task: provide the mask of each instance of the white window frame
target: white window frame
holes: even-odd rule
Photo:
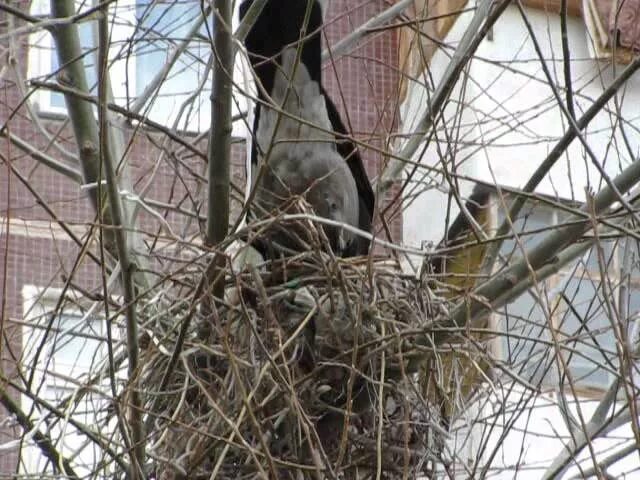
[[[52,56],[54,52],[53,37],[48,31],[40,31],[31,35],[29,39],[28,68],[28,78],[41,77],[50,73],[53,67]],[[115,45],[131,36],[135,29],[135,0],[120,0],[116,6],[120,11],[117,15],[129,25],[122,24],[112,30],[112,39]],[[62,116],[66,116],[66,107],[53,106],[52,97],[55,92],[48,89],[39,88],[34,95],[34,100],[40,113]],[[127,62],[123,60],[116,60],[110,68],[111,78],[118,78],[129,79],[129,91],[136,92],[136,67],[135,62]],[[48,0],[32,0],[31,5],[31,14],[35,16],[48,14],[50,10]],[[116,97],[124,96],[124,89],[116,85],[112,85]],[[111,54],[116,55],[118,47],[112,47]]]
[[[50,33],[42,30],[31,35],[29,39],[28,78],[39,78],[50,74],[53,68],[52,57],[54,50],[53,39]],[[114,45],[109,53],[113,59],[119,52],[120,45],[130,39],[135,32],[136,22],[136,5],[140,0],[119,0],[117,3],[119,24],[112,29],[112,40]],[[123,81],[128,81],[128,90],[130,95],[134,96],[138,94],[135,56],[114,61],[110,67],[110,75],[114,97],[121,99],[126,98],[126,88]],[[245,54],[242,50],[236,57],[234,72],[234,83],[247,92],[248,96],[237,95],[237,101],[232,102],[232,115],[237,116],[243,108],[247,113],[253,110],[253,101],[251,96],[255,96],[256,91]],[[66,108],[54,105],[52,99],[55,92],[48,89],[40,88],[33,94],[32,99],[41,115],[66,116]],[[250,130],[252,119],[250,114],[246,118],[233,122],[233,136],[245,138]],[[186,129],[181,126],[180,131],[199,133],[206,131],[210,126],[210,120],[202,118],[192,119]],[[49,0],[33,0],[30,13],[35,16],[47,14],[49,10]],[[167,127],[172,127],[176,111],[161,114],[162,120],[156,118],[155,121]],[[233,20],[234,29],[238,23],[238,16],[236,11]],[[119,85],[114,79],[123,79]],[[56,81],[53,77],[50,81]]]
[[[33,326],[35,322],[44,323],[38,320],[48,311],[55,307],[63,292],[60,288],[48,288],[31,285],[24,285],[22,291],[24,322],[21,331],[21,337],[23,341],[23,364],[30,367],[33,363],[35,351],[35,346],[27,350],[25,347],[27,339],[32,345],[38,345],[42,338],[43,329]],[[33,442],[26,442],[21,457],[19,466],[21,473],[34,474],[42,473],[46,461],[41,451]],[[45,393],[48,388],[54,389],[61,388],[60,379],[55,374],[51,375],[51,380],[47,381],[48,374],[41,369],[39,364],[34,373],[33,385],[39,385],[40,395],[55,405],[55,401],[47,398]],[[78,309],[65,306],[65,314],[73,318],[79,317],[81,322],[89,321],[98,323],[101,331],[106,333],[106,323],[104,318],[99,315],[93,315],[91,311],[83,312]],[[36,428],[42,431],[46,425],[42,424],[36,409],[33,409],[34,403],[28,395],[21,395],[21,404],[25,412],[31,412]],[[62,430],[52,438],[54,442],[62,437],[74,441],[73,437],[77,434],[75,428],[61,419],[59,425]],[[53,342],[46,341],[39,362],[48,360]],[[82,296],[69,289],[66,293],[67,297],[77,302],[82,302]],[[99,346],[105,351],[95,354],[100,357],[91,364],[107,359],[107,344]],[[112,328],[112,335],[114,343],[123,337],[118,328]],[[82,387],[70,383],[68,388],[73,391],[72,395]],[[63,455],[70,454],[60,445],[56,445]],[[91,440],[85,440],[82,450],[91,445]],[[82,465],[76,466],[77,473],[83,473]],[[109,427],[115,430],[115,419]],[[30,374],[31,370],[27,368],[24,374]],[[105,407],[109,403],[105,400]],[[26,432],[27,438],[30,433]]]

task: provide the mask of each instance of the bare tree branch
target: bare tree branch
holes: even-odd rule
[[[420,121],[415,124],[415,133],[411,135],[398,154],[398,158],[391,161],[386,167],[377,182],[377,189],[381,194],[387,191],[400,176],[405,166],[403,159],[410,159],[421,145],[430,135],[431,129],[440,115],[450,94],[458,80],[463,69],[471,59],[474,53],[491,28],[509,4],[511,0],[501,0],[496,4],[491,0],[482,0],[477,9],[440,81],[427,106],[426,112]]]
[[[155,75],[153,79],[147,84],[142,92],[128,109],[133,113],[139,113],[144,106],[153,96],[153,95],[165,79],[180,57],[186,50],[208,17],[211,12],[211,7],[209,6],[204,9],[201,15],[197,17],[193,24],[180,43],[172,49],[171,54],[162,67]]]
[[[330,59],[336,59],[346,53],[353,48],[358,41],[365,36],[372,30],[386,23],[399,15],[416,0],[401,0],[399,1],[358,27],[334,45],[328,50],[323,51],[322,56],[322,61],[326,61]]]
[[[243,42],[266,4],[268,0],[254,0],[250,6],[240,24],[234,33],[233,37],[239,45]]]
[[[61,469],[64,475],[72,479],[80,479],[73,469],[69,460],[61,455],[55,447],[50,437],[38,430],[29,417],[11,397],[1,385],[0,387],[0,402],[11,414],[15,416],[18,422],[25,433],[31,434],[38,447],[45,457],[49,459],[55,467]]]
[[[98,129],[90,102],[65,94],[65,102],[77,142],[81,162],[86,183],[98,182],[101,177],[101,170],[99,154],[99,140]],[[65,24],[52,30],[59,62],[63,67],[58,76],[60,84],[72,87],[83,93],[90,92],[82,62],[83,56],[75,24]],[[67,0],[51,2],[51,11],[55,18],[63,18],[71,16],[76,12],[74,2]],[[100,203],[97,192],[92,192],[91,198],[96,209]],[[105,218],[109,218],[110,214],[105,211]]]
[[[575,128],[569,128],[529,179],[522,190],[526,192],[533,192],[557,161],[566,151],[569,146],[578,135],[580,131],[584,130],[597,115],[602,111],[604,107],[625,84],[640,67],[640,57],[631,64],[604,90],[600,96],[575,123]],[[507,218],[516,219],[526,202],[526,197],[517,196],[510,208]],[[487,254],[487,264],[492,265],[503,242],[499,241],[491,246]],[[496,237],[501,238],[509,233],[510,227],[506,219],[497,230]]]
[[[135,286],[133,276],[137,268],[130,255],[125,227],[128,223],[119,192],[119,184],[113,159],[113,137],[109,136],[107,103],[109,94],[108,87],[109,35],[108,10],[105,6],[98,24],[98,75],[100,80],[98,84],[99,160],[104,169],[108,201],[115,238],[122,279],[126,316],[129,388],[128,395],[130,399],[129,418],[132,433],[133,449],[131,453],[131,466],[130,475],[132,479],[144,478],[143,471],[145,459],[145,444],[142,419],[143,411],[138,379],[139,351]],[[103,206],[99,204],[99,212]]]
[[[515,299],[530,287],[534,281],[541,281],[590,248],[589,242],[576,243],[588,228],[588,224],[582,222],[559,226],[509,267],[498,273],[475,289],[448,314],[447,318],[437,324],[432,340],[437,346],[451,336],[451,331],[475,322],[491,309],[496,309]],[[640,159],[638,159],[613,180],[618,190],[624,194],[640,181]],[[593,207],[595,214],[600,215],[618,199],[616,192],[609,187],[605,187],[593,198]],[[406,371],[415,371],[423,360],[419,358],[409,362]],[[432,345],[430,336],[418,339],[419,343],[426,346]],[[590,206],[586,205],[581,208],[585,213],[589,211]],[[531,270],[536,272],[535,280],[529,275]]]
[[[226,237],[229,223],[230,151],[230,142],[232,130],[231,115],[233,63],[232,36],[230,32],[232,12],[230,3],[223,0],[217,0],[215,6],[213,28],[213,49],[216,60],[214,68],[211,102],[212,120],[209,142],[208,153],[209,164],[208,173],[209,196],[208,194],[206,242],[207,246],[215,246]],[[224,276],[219,270],[216,274],[218,278],[214,283],[213,288],[214,296],[222,299]],[[219,266],[224,268],[225,258],[221,257]]]
[[[42,164],[80,184],[83,182],[83,176],[81,172],[40,151],[27,142],[15,135],[6,131],[1,133],[0,136],[1,136],[6,138],[23,151]]]

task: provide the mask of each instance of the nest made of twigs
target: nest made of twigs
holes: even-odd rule
[[[227,276],[225,302],[218,302],[206,315],[201,307],[188,332],[179,360],[171,371],[163,394],[149,400],[149,456],[155,461],[157,478],[370,478],[380,471],[385,479],[429,475],[439,430],[438,422],[416,384],[416,376],[403,371],[408,359],[420,354],[411,339],[428,330],[439,309],[438,301],[422,281],[404,273],[394,262],[379,258],[337,259],[317,249]],[[164,340],[150,344],[143,359],[142,385],[158,386],[166,372],[178,334],[176,328],[153,335]]]

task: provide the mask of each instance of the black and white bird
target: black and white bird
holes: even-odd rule
[[[318,0],[268,0],[245,40],[247,51],[258,82],[258,101],[256,105],[253,129],[254,140],[251,157],[253,171],[266,160],[268,165],[266,173],[258,180],[256,201],[262,202],[261,207],[275,207],[289,195],[303,194],[318,215],[370,231],[374,205],[374,194],[356,145],[350,139],[336,107],[322,86],[321,75],[321,30],[323,23],[322,6]],[[324,227],[334,253],[345,257],[366,254],[369,248],[368,240],[341,229]],[[244,16],[254,0],[245,0],[240,7],[240,18]],[[268,106],[275,104],[285,112],[284,116]],[[302,122],[291,117],[301,118]]]

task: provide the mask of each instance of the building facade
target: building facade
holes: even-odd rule
[[[405,243],[426,248],[442,239],[449,218],[454,218],[459,209],[450,192],[456,190],[465,198],[477,182],[492,186],[491,219],[485,230],[489,238],[504,221],[509,207],[536,170],[550,156],[572,126],[567,117],[568,101],[578,122],[637,55],[638,27],[628,21],[640,12],[636,3],[627,1],[623,13],[619,3],[604,1],[567,2],[566,35],[570,69],[566,69],[560,2],[524,2],[510,5],[489,31],[456,84],[430,138],[412,159],[420,166],[405,170],[403,229]],[[492,364],[489,382],[483,382],[476,400],[464,405],[453,430],[452,449],[458,456],[456,478],[541,478],[577,432],[581,433],[615,381],[625,375],[624,355],[637,353],[637,323],[640,301],[637,239],[617,232],[595,240],[590,233],[582,240],[597,245],[489,317],[487,327],[495,333],[486,345]],[[544,175],[517,218],[510,219],[516,237],[505,240],[494,274],[500,272],[505,264],[523,257],[546,236],[638,158],[640,143],[639,126],[640,76],[636,74],[618,91]],[[477,2],[453,1],[415,2],[413,17],[423,34],[416,36],[416,28],[406,30],[401,37],[400,62],[409,80],[404,83],[400,130],[406,135],[414,131],[472,19]],[[634,439],[633,419],[593,442],[593,452],[583,451],[562,479],[594,476],[591,454],[600,460],[618,455],[622,458],[601,468],[614,478],[638,478],[637,454],[622,455]],[[618,408],[638,399],[638,365],[632,359],[625,377],[630,388],[618,390]],[[567,425],[564,409],[570,411],[578,426]],[[407,262],[409,268],[420,267],[420,257]]]

